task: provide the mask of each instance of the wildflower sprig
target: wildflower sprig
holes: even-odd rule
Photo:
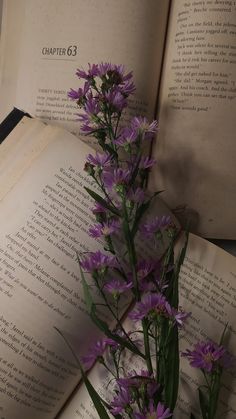
[[[153,139],[158,127],[156,120],[149,123],[145,116],[134,116],[126,127],[122,121],[122,112],[127,106],[128,98],[135,90],[131,72],[126,73],[123,66],[109,63],[90,64],[87,71],[78,69],[76,74],[85,84],[77,90],[71,89],[68,95],[79,107],[78,119],[81,123],[81,132],[95,137],[101,149],[94,154],[88,154],[84,169],[94,182],[94,189],[85,188],[94,201],[93,213],[97,221],[90,228],[88,234],[96,240],[104,239],[104,252],[98,251],[79,256],[82,279],[88,310],[92,319],[105,336],[94,345],[82,360],[85,369],[89,369],[96,360],[108,370],[114,385],[114,395],[110,402],[102,400],[86,379],[86,384],[95,401],[95,406],[100,415],[102,403],[107,412],[117,418],[152,419],[163,419],[172,417],[178,394],[179,368],[179,328],[183,327],[190,314],[183,311],[178,303],[178,276],[185,254],[187,241],[178,259],[174,260],[174,244],[177,232],[170,215],[147,217],[147,212],[156,196],[159,192],[149,196],[144,188],[149,170],[157,163],[143,151],[148,149],[145,145]],[[125,330],[121,320],[127,298],[135,301],[128,317],[133,321],[134,329],[130,331]],[[128,369],[123,360],[128,356],[138,358],[143,366],[141,371]],[[94,301],[90,287],[85,278],[84,272],[89,273],[103,303]],[[155,254],[158,247],[167,240],[169,244],[163,259],[157,260]],[[117,327],[112,330],[104,319],[109,312]],[[198,349],[193,353],[186,351],[185,355],[194,363]],[[107,312],[102,318],[98,310],[101,305]],[[218,356],[221,350],[211,351],[211,357]],[[141,250],[139,242],[143,244]],[[213,415],[206,418],[213,419]]]

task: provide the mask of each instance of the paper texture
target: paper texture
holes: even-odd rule
[[[169,2],[165,0],[158,1],[152,0],[148,4],[140,0],[120,1],[72,0],[68,1],[64,0],[20,0],[20,11],[19,18],[15,11],[16,0],[8,0],[5,4],[5,40],[2,47],[5,57],[2,69],[2,82],[1,91],[6,93],[9,88],[11,95],[4,95],[0,116],[10,110],[13,104],[24,110],[53,124],[60,124],[78,134],[79,126],[76,121],[76,105],[67,98],[67,93],[71,87],[77,88],[80,82],[75,75],[77,67],[86,69],[89,63],[109,62],[125,65],[127,71],[133,71],[137,90],[135,97],[130,99],[129,113],[147,114],[152,119],[154,114],[162,58],[167,17]],[[18,34],[15,46],[12,40],[13,36],[11,28],[13,20],[21,21],[21,28]],[[14,62],[14,78],[9,75]]]
[[[220,2],[214,1],[198,3],[191,1],[178,0],[172,2],[171,15],[169,24],[160,102],[160,131],[154,152],[159,164],[159,170],[153,171],[150,181],[153,189],[164,189],[163,198],[171,208],[182,206],[195,213],[195,231],[206,237],[213,238],[236,239],[235,223],[236,203],[236,167],[235,163],[236,149],[235,135],[236,125],[235,112],[236,90],[236,8],[233,2]]]
[[[191,311],[192,315],[185,328],[180,333],[180,350],[192,349],[194,343],[198,340],[212,339],[218,343],[225,326],[228,321],[229,330],[226,340],[226,345],[232,354],[236,355],[236,331],[235,327],[236,293],[235,281],[236,275],[236,259],[207,241],[191,234],[189,240],[186,258],[180,273],[180,305],[187,311]],[[191,411],[197,419],[201,417],[199,413],[197,390],[197,383],[203,383],[200,372],[196,369],[189,366],[185,359],[181,358],[181,374],[178,404],[174,414],[174,419],[189,419]],[[97,414],[88,395],[85,385],[82,385],[74,395],[58,419],[84,419],[88,418],[99,419]],[[219,413],[216,419],[234,419],[236,412],[236,381],[235,368],[224,373],[222,389],[219,399]],[[112,377],[105,374],[102,366],[96,365],[88,377],[102,396],[112,399]],[[133,369],[140,371],[143,363],[133,363],[128,358],[125,371]],[[129,329],[133,327],[129,324]]]

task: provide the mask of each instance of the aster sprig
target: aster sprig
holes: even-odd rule
[[[178,288],[178,276],[186,253],[187,241],[176,260],[174,256],[174,246],[177,235],[177,231],[169,216],[147,218],[147,213],[154,198],[161,192],[155,192],[149,197],[145,190],[148,173],[156,162],[148,154],[144,154],[145,145],[151,142],[158,128],[157,121],[149,122],[145,116],[134,116],[128,124],[124,124],[122,114],[128,103],[129,96],[135,89],[131,72],[126,73],[124,66],[103,62],[99,64],[89,64],[87,71],[79,68],[75,74],[84,81],[84,85],[78,89],[71,89],[68,95],[70,99],[75,101],[81,111],[78,116],[81,126],[81,132],[93,136],[102,150],[87,156],[85,170],[92,180],[95,188],[85,188],[89,195],[94,199],[95,205],[92,210],[97,222],[89,227],[88,234],[96,240],[104,243],[104,253],[99,251],[83,255],[80,259],[81,274],[88,311],[93,321],[104,334],[105,338],[97,342],[84,360],[89,367],[97,360],[109,371],[116,383],[113,400],[109,403],[101,399],[103,406],[115,417],[126,419],[165,419],[173,416],[178,394],[179,370],[179,328],[183,327],[190,314],[185,312],[179,307]],[[198,389],[204,419],[214,419],[223,366],[218,362],[224,351],[220,346],[214,349],[208,341],[207,347],[199,346],[192,352],[187,350],[184,355],[193,363],[198,363],[206,378],[208,394],[204,394],[205,388]],[[129,315],[130,319],[139,324],[138,334],[142,339],[142,348],[133,338],[135,331],[126,332],[121,320],[125,305],[125,296],[134,300],[134,305]],[[145,366],[142,372],[127,372],[122,359],[128,355],[141,359]],[[168,241],[167,249],[162,260],[154,261],[142,253],[142,249],[146,247],[154,249]],[[96,287],[99,301],[94,302],[90,286]],[[116,328],[112,330],[106,320],[107,315],[115,321]],[[88,272],[94,285],[87,283],[83,272]],[[105,309],[102,318],[98,307]],[[205,409],[207,404],[211,407],[207,414]],[[142,241],[143,247],[139,247],[138,241]],[[109,352],[110,358],[106,358]]]

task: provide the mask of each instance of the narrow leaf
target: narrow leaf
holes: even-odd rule
[[[124,346],[132,352],[144,358],[144,355],[140,352],[136,346],[118,335],[114,334],[110,329],[107,323],[98,317],[96,313],[96,306],[93,301],[92,298],[89,287],[86,281],[82,270],[80,266],[80,268],[81,274],[85,300],[89,314],[92,320],[103,333],[108,337],[112,339],[121,345]]]
[[[84,382],[88,392],[99,415],[100,419],[110,419],[110,418],[105,408],[102,403],[100,396],[92,385],[83,369],[78,357],[77,356],[74,351],[70,344],[67,340],[63,334],[58,328],[54,327],[57,331],[62,337],[71,351],[71,352],[75,359],[77,363],[81,373]]]
[[[156,191],[158,192],[154,193],[152,197],[146,202],[140,205],[136,213],[135,219],[133,225],[132,232],[132,236],[134,237],[137,231],[139,224],[140,221],[142,217],[148,209],[154,197],[155,197],[163,191]]]
[[[207,419],[208,415],[207,413],[208,407],[208,402],[204,394],[200,388],[199,387],[198,391],[200,407],[201,407],[201,411],[203,419]]]
[[[178,329],[176,325],[171,332],[171,339],[166,348],[165,372],[165,399],[166,405],[168,405],[173,412],[176,404],[178,394],[179,376],[179,350]]]
[[[87,374],[83,374],[83,379],[89,394],[97,411],[99,415],[100,419],[110,419],[110,418],[107,412],[102,403],[99,395],[94,388],[88,379],[86,375]]]
[[[105,208],[112,212],[114,214],[118,216],[120,216],[120,212],[113,206],[106,202],[106,200],[99,195],[97,193],[90,189],[86,187],[83,188],[87,191],[87,192],[94,200],[100,204]]]

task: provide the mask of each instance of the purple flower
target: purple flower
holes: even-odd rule
[[[121,131],[119,136],[118,137],[115,141],[116,144],[121,146],[126,147],[131,144],[136,142],[137,140],[137,134],[136,130],[135,130],[130,127],[126,127]]]
[[[124,189],[128,184],[131,175],[130,170],[127,169],[115,168],[116,169],[106,170],[103,173],[102,179],[103,178],[104,185],[107,189],[111,191],[112,189],[114,192],[123,193]]]
[[[134,413],[134,418],[137,419],[166,419],[172,417],[172,414],[169,408],[166,408],[163,404],[159,402],[156,408],[152,400],[149,404],[149,408],[148,411],[143,414],[141,413]]]
[[[120,86],[119,85],[122,94],[127,97],[135,92],[136,89],[134,83],[132,81],[128,80],[126,81]]]
[[[158,126],[157,122],[155,119],[150,125],[146,117],[134,117],[131,122],[131,127],[136,130],[139,135],[141,135],[142,139],[150,139],[156,133]]]
[[[109,71],[112,71],[112,67],[113,68],[111,63],[105,62],[106,63],[101,62],[98,66],[98,72],[100,77],[102,77],[106,75]]]
[[[88,91],[90,86],[88,82],[86,82],[83,88],[78,88],[78,90],[75,90],[71,88],[69,92],[68,93],[68,97],[72,99],[73,100],[82,100],[80,99],[84,98]]]
[[[90,62],[88,65],[89,67],[87,72],[83,71],[85,70],[77,69],[76,75],[80,78],[88,80],[99,75],[99,68],[97,64],[92,64],[91,66]]]
[[[155,159],[147,157],[142,157],[140,160],[139,165],[139,169],[146,169],[150,168],[156,163]]]
[[[108,222],[99,223],[95,225],[89,229],[89,234],[91,237],[98,238],[104,236],[110,236],[110,235],[115,233],[119,230],[120,226],[120,222],[117,220],[111,219],[113,220],[106,221]]]
[[[123,65],[114,65],[113,67],[113,71],[117,72],[119,75],[121,79],[121,82],[127,82],[127,81],[132,79],[133,75],[133,73],[131,72],[125,74],[125,66]]]
[[[92,96],[92,94],[88,95],[86,103],[84,108],[87,115],[88,116],[90,116],[90,118],[96,115],[100,112],[100,105],[97,99]]]
[[[172,308],[172,310],[173,318],[177,325],[178,326],[182,327],[184,324],[184,323],[186,320],[191,314],[190,312],[185,312],[181,310],[179,310],[179,311],[174,308]]]
[[[142,203],[145,199],[145,194],[144,190],[139,187],[138,188],[133,190],[134,189],[130,190],[129,191],[126,198],[135,203]]]
[[[98,117],[98,115],[100,111],[100,105],[97,99],[92,96],[92,94],[89,94],[86,99],[86,102],[84,106],[85,113],[83,114],[77,114],[78,116],[78,121],[82,123],[81,130],[81,131],[85,133],[89,133],[99,128],[100,128],[100,120]]]
[[[160,293],[156,294],[151,294],[151,293],[144,295],[144,296],[141,301],[141,302],[136,303],[134,310],[130,312],[129,316],[132,320],[136,321],[141,320],[148,316],[152,318],[163,316],[169,318],[173,317],[172,316],[172,311],[170,305],[166,299],[165,296]]]
[[[100,340],[95,343],[95,345],[87,352],[89,353],[85,356],[81,357],[81,360],[83,364],[86,369],[90,369],[91,367],[98,358],[102,358],[105,350],[107,346],[107,342],[104,340]]]
[[[101,251],[97,251],[95,252],[91,252],[88,257],[81,260],[81,267],[87,272],[96,273],[94,272],[105,273],[108,267],[112,268],[117,266],[117,262],[115,257],[106,255],[100,252]]]
[[[133,72],[125,73],[125,66],[123,65],[119,65],[113,64],[112,66],[111,64],[111,68],[108,72],[109,77],[110,76],[115,76],[113,75],[117,76],[112,78],[118,82],[115,84],[119,84],[124,83],[132,79],[133,75]]]
[[[129,407],[132,401],[132,398],[128,390],[123,388],[121,388],[116,396],[111,403],[112,408],[111,409],[111,413],[115,414],[114,415],[122,413],[128,407]]]
[[[136,267],[137,272],[137,276],[139,281],[141,281],[148,276],[153,272],[157,264],[150,260],[141,260],[137,265],[137,269]]]
[[[91,208],[92,213],[96,215],[97,214],[106,214],[107,211],[106,208],[105,208],[99,203],[97,202],[95,203],[93,208]]]
[[[154,264],[151,260],[151,262],[148,262],[150,266],[150,271],[151,272],[147,271],[147,275],[145,275],[145,270],[141,271],[138,275],[139,279],[139,286],[141,292],[142,290],[142,293],[152,292],[156,292],[158,289],[158,292],[162,292],[167,286],[163,283],[161,274],[162,272],[162,267],[159,261]],[[147,268],[148,270],[148,265]]]
[[[144,236],[148,238],[152,238],[155,234],[159,233],[161,229],[164,229],[170,226],[171,224],[171,218],[172,217],[163,215],[164,216],[158,217],[159,216],[156,217],[152,220],[140,226],[139,230]]]
[[[226,354],[226,349],[222,346],[220,346],[213,342],[209,341],[205,342],[198,342],[194,347],[194,351],[187,350],[181,354],[182,356],[188,358],[191,366],[202,369],[209,373],[210,373],[218,366],[224,363],[224,358]]]
[[[108,153],[107,152],[103,153],[96,152],[95,156],[91,154],[90,153],[87,157],[87,162],[91,164],[93,166],[95,166],[101,169],[107,167],[109,167],[112,159],[112,156]]]
[[[117,84],[117,85],[121,84],[126,85],[127,82],[131,80],[133,76],[132,72],[125,74],[125,68],[123,65],[119,65],[113,64],[107,62],[103,63],[103,62],[98,65],[98,75],[102,78],[106,77],[113,80],[113,84]]]
[[[104,289],[114,296],[114,298],[116,298],[120,296],[120,294],[121,294],[132,288],[133,285],[131,281],[127,282],[125,282],[117,278],[113,278],[113,279],[106,283],[104,287]]]
[[[117,88],[116,89],[110,90],[109,91],[105,93],[105,99],[112,108],[117,111],[120,112],[124,109],[123,108],[127,106],[127,102],[125,98]]]
[[[129,376],[117,379],[117,382],[120,387],[129,390],[130,392],[134,389],[141,392],[143,397],[144,392],[149,397],[147,398],[153,397],[153,396],[157,391],[159,389],[159,385],[155,380],[152,374],[145,370],[141,370],[138,374],[136,371],[132,371],[127,375]]]

